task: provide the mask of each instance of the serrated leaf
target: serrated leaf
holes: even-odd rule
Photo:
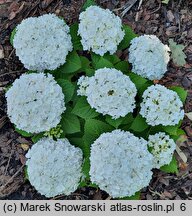
[[[71,134],[76,133],[81,131],[80,126],[80,122],[77,116],[69,112],[65,112],[62,116],[61,123],[60,122],[63,132],[67,134]]]
[[[97,117],[100,114],[95,111],[95,110],[91,108],[86,99],[86,97],[79,97],[77,101],[74,108],[73,107],[72,113],[84,119],[89,119]]]
[[[81,38],[78,34],[78,23],[75,23],[71,25],[70,28],[70,33],[73,45],[73,49],[76,50],[81,50],[79,51],[83,50],[83,48],[81,42]]]
[[[170,87],[170,89],[176,92],[180,98],[183,103],[184,104],[186,100],[188,92],[183,88],[182,87],[174,86],[175,87]]]
[[[66,63],[63,65],[58,69],[57,70],[58,73],[65,73],[63,74],[69,73],[73,73],[79,70],[80,68],[81,70],[81,60],[79,56],[76,51],[72,51],[74,52],[69,53],[66,59]]]
[[[146,121],[139,113],[134,120],[130,128],[132,130],[135,132],[141,132],[148,128],[149,126],[146,122]]]
[[[98,69],[106,67],[107,68],[114,68],[114,65],[109,61],[103,57],[100,57],[99,61],[96,63],[95,68]]]
[[[129,69],[129,65],[128,61],[120,61],[122,62],[117,62],[119,63],[115,64],[115,68],[118,70],[122,71],[123,73],[127,74]]]
[[[87,121],[86,119],[84,130],[84,135],[83,140],[84,138],[84,143],[87,145],[91,145],[101,134],[105,132],[109,132],[113,130],[114,128],[112,126],[105,123],[99,120],[93,119],[88,119]]]
[[[37,134],[32,137],[32,139],[33,143],[35,143],[39,141],[40,139],[44,137],[44,132]]]
[[[27,132],[23,130],[21,130],[15,127],[15,131],[25,137],[31,137],[34,135],[31,133]]]
[[[13,43],[14,37],[17,31],[16,26],[11,33],[10,40],[11,45],[13,46]]]
[[[173,173],[177,174],[178,172],[178,166],[177,161],[174,155],[172,159],[172,160],[169,165],[162,166],[160,169],[162,171],[169,173]]]
[[[72,98],[75,90],[75,86],[69,81],[64,79],[58,79],[57,82],[61,87],[63,92],[65,96],[65,102],[68,103]]]
[[[120,50],[128,48],[132,39],[136,37],[137,37],[137,36],[131,28],[130,26],[124,24],[123,27],[124,32],[125,30],[125,35],[123,39],[119,45],[118,48],[118,50]]]
[[[169,46],[171,50],[171,58],[172,58],[174,63],[179,66],[184,66],[186,64],[186,60],[185,60],[187,57],[185,53],[183,51],[185,47],[184,45],[178,44],[173,41],[173,39],[169,39]]]
[[[93,0],[86,0],[83,6],[82,7],[82,11],[86,10],[88,7],[92,6],[97,5],[95,1]]]
[[[131,80],[135,85],[138,91],[145,83],[147,83],[148,80],[134,73],[130,73],[128,74]]]

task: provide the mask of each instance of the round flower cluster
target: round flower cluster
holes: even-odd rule
[[[69,33],[69,28],[62,19],[53,14],[48,14],[38,17],[31,17],[24,20],[18,25],[16,29],[16,33],[14,37],[13,44],[16,50],[16,54],[27,69],[34,70],[43,71],[47,69],[49,70],[53,70],[64,64],[66,61],[66,57],[69,51],[72,51],[72,46],[71,37]]]
[[[170,50],[168,46],[163,44],[155,35],[145,35],[138,37],[134,38],[131,42],[131,45],[129,49],[129,62],[132,63],[132,67],[133,67],[132,71],[143,77],[147,78],[151,80],[157,80],[161,79],[167,70],[167,65],[170,59],[170,53],[169,55]]]
[[[28,176],[31,184],[35,187],[38,192],[47,197],[52,197],[57,195],[62,194],[68,195],[76,190],[79,184],[80,179],[82,174],[81,169],[83,157],[82,151],[78,148],[71,145],[67,139],[62,139],[55,141],[49,138],[43,138],[34,145],[32,147],[28,152],[26,156],[28,159],[26,163],[27,167]]]
[[[90,175],[92,182],[97,184],[101,189],[106,191],[113,197],[120,197],[131,196],[144,187],[148,185],[152,177],[152,165],[153,156],[149,152],[147,148],[147,143],[144,139],[135,137],[134,135],[129,132],[119,130],[115,130],[110,133],[104,133],[92,144],[91,149],[90,164],[91,162]]]
[[[152,135],[149,136],[148,146],[151,148],[151,152],[154,157],[153,160],[153,167],[155,168],[159,168],[162,166],[170,163],[172,159],[173,153],[176,148],[176,145],[173,139],[170,139],[170,137],[164,133],[163,132],[159,132],[158,134]]]
[[[176,92],[172,91],[161,85],[155,85],[149,87],[144,91],[143,96],[143,101],[141,104],[141,108],[140,113],[146,120],[148,124],[154,126],[159,125],[161,124],[165,126],[170,125],[174,125],[178,124],[180,120],[184,119],[184,111],[182,108],[183,105],[179,97]]]
[[[30,74],[23,74],[20,78],[15,80],[11,88],[7,91],[6,95],[7,101],[7,112],[11,122],[15,124],[17,128],[29,132],[34,133],[38,133],[44,131],[48,131],[52,128],[57,126],[61,119],[61,115],[65,110],[64,95],[60,86],[56,82],[51,74],[46,75],[42,73],[34,73]]]
[[[84,50],[91,50],[97,54],[101,55],[102,56],[109,51],[111,55],[117,51],[117,47],[119,44],[123,39],[125,34],[123,30],[122,29],[122,22],[120,18],[107,9],[106,10],[101,8],[97,6],[90,6],[85,11],[80,14],[80,21],[78,33],[81,37],[81,41]]]
[[[121,117],[123,117],[129,113],[132,112],[135,107],[135,98],[137,91],[135,86],[128,76],[124,75],[122,72],[115,69],[103,68],[95,71],[95,75],[91,77],[82,77],[78,80],[78,84],[80,87],[78,91],[78,95],[83,95],[87,96],[87,100],[91,107],[96,109],[96,111],[104,115],[108,114],[114,119]]]

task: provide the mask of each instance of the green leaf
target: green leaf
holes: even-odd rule
[[[27,166],[25,164],[24,171],[24,179],[25,181],[29,180],[29,178],[27,170]]]
[[[78,34],[78,23],[75,23],[71,25],[70,28],[70,34],[72,39],[73,47],[74,50],[81,50],[79,51],[83,50],[83,48],[81,42],[81,38]]]
[[[35,143],[39,141],[40,139],[44,137],[44,132],[37,134],[35,134],[32,138],[33,143]]]
[[[81,70],[84,71],[87,69],[91,68],[90,67],[91,61],[90,63],[89,59],[83,56],[80,56],[82,66]]]
[[[127,74],[129,69],[129,65],[128,61],[120,61],[122,62],[117,62],[119,63],[115,64],[115,68],[118,70],[122,71],[123,73]]]
[[[91,53],[92,66],[95,68],[97,63],[98,63],[101,57],[100,55],[99,57],[99,55],[92,52]]]
[[[105,132],[109,132],[113,130],[113,127],[99,120],[93,119],[88,119],[87,121],[86,119],[84,130],[85,133],[84,134],[83,140],[84,138],[84,143],[87,145],[91,145],[101,134]]]
[[[75,90],[75,86],[69,81],[64,79],[58,79],[57,82],[62,88],[62,90],[65,96],[65,102],[68,103],[72,98]]]
[[[25,137],[31,137],[34,135],[31,133],[27,132],[23,130],[21,130],[15,127],[15,131]]]
[[[80,126],[80,122],[77,116],[69,112],[65,112],[62,116],[61,123],[60,123],[64,133],[69,134],[71,134],[76,133],[81,131]]]
[[[82,7],[82,11],[86,10],[88,7],[92,6],[97,5],[95,1],[93,0],[86,0],[83,6]]]
[[[112,126],[116,128],[117,128],[121,125],[124,120],[125,119],[121,117],[121,118],[116,119],[112,119],[111,116],[107,115],[105,119],[107,123],[108,123]]]
[[[94,69],[88,69],[90,68],[86,69],[85,68],[85,72],[88,77],[90,77],[94,75],[95,71]]]
[[[14,37],[17,31],[17,30],[16,26],[11,33],[10,40],[11,45],[13,46],[13,43]]]
[[[130,197],[119,198],[119,200],[140,200],[141,194],[141,192],[139,191],[135,193],[136,194]]]
[[[91,108],[86,99],[86,97],[79,97],[77,101],[74,108],[73,107],[72,113],[84,119],[89,119],[97,117],[100,114],[95,111],[95,110]]]
[[[137,84],[137,85],[139,89],[138,92],[138,94],[141,98],[143,94],[143,93],[149,86],[153,85],[153,82],[149,81],[145,82],[147,83],[143,83],[143,84],[140,88],[139,86],[141,85]]]
[[[130,78],[135,85],[138,91],[148,80],[134,73],[130,73],[128,74]]]
[[[123,39],[119,45],[118,48],[118,50],[120,50],[128,48],[132,39],[136,37],[137,37],[137,36],[131,28],[132,27],[128,27],[130,26],[124,24],[123,27],[124,32],[125,30],[125,35]]]
[[[139,113],[134,120],[130,128],[132,130],[135,132],[141,132],[148,128],[149,126],[146,122],[146,121]]]
[[[90,161],[89,157],[86,157],[84,160],[82,167],[82,171],[83,173],[86,177],[88,180],[90,177],[89,173],[90,169]]]
[[[118,56],[114,54],[114,55],[105,54],[103,57],[107,60],[111,62],[112,64],[116,64],[121,61]]]
[[[177,135],[178,127],[178,125],[174,125],[176,126],[162,126],[162,130],[165,132],[166,132],[170,135]]]
[[[171,50],[171,58],[172,58],[174,63],[179,66],[184,66],[186,64],[186,60],[184,60],[188,57],[186,55],[183,51],[185,48],[185,46],[180,44],[177,45],[173,40],[174,39],[169,39],[169,46]]]
[[[166,165],[161,167],[160,170],[168,173],[173,173],[178,174],[178,166],[177,161],[174,155],[172,159],[172,160],[169,165]]]
[[[171,87],[170,90],[172,90],[176,92],[180,98],[183,103],[184,104],[186,100],[188,92],[183,88],[182,87],[174,86],[175,87]]]
[[[96,63],[95,68],[98,69],[106,67],[107,68],[114,68],[114,65],[109,61],[103,57],[100,57],[99,61]]]
[[[74,51],[69,54],[68,55],[66,59],[66,63],[58,69],[57,70],[58,72],[63,73],[73,73],[79,70],[80,68],[81,70],[81,60],[76,51]]]

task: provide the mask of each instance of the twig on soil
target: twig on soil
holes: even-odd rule
[[[137,23],[139,16],[139,10],[143,2],[143,0],[140,0],[137,13],[136,14],[135,20]]]
[[[8,161],[4,174],[5,176],[7,173],[8,169],[12,155],[14,151],[12,149],[8,160]]]
[[[153,191],[152,188],[151,190],[149,186],[149,191],[154,195],[159,195],[157,196],[162,197],[162,195],[156,191]]]
[[[6,186],[20,173],[25,165],[26,164],[22,165],[16,173],[3,185],[0,187],[0,194]]]
[[[132,7],[137,1],[138,0],[129,0],[123,7],[122,9],[124,9],[121,14],[122,19],[124,16]]]
[[[153,11],[150,13],[148,14],[151,15],[155,13],[161,9],[161,3],[160,1],[158,8]]]
[[[4,76],[17,73],[22,73],[26,71],[12,71],[10,72],[5,73],[1,75],[0,74],[0,78]]]
[[[0,129],[3,128],[3,127],[7,121],[7,117],[5,116],[3,116],[0,120]]]
[[[83,194],[80,194],[74,193],[69,196],[78,196],[85,197],[87,200],[89,197]],[[62,199],[60,198],[67,196],[65,195],[61,195],[57,196],[53,198],[50,199],[53,200]]]
[[[12,55],[13,54],[15,49],[13,49],[8,57],[8,61]]]

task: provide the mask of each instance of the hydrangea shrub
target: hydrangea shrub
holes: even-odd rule
[[[50,68],[43,68],[44,74],[40,73],[42,68],[31,68],[37,71],[30,72],[16,80],[6,94],[8,107],[8,114],[12,123],[16,125],[16,131],[24,136],[31,137],[34,144],[27,155],[27,171],[30,182],[41,194],[50,197],[63,193],[67,195],[73,192],[78,188],[87,186],[92,187],[99,187],[109,193],[113,198],[130,199],[138,199],[140,190],[148,185],[152,177],[154,167],[166,172],[177,173],[178,169],[177,162],[173,154],[176,147],[175,142],[184,131],[180,128],[184,115],[183,106],[188,93],[180,87],[167,88],[161,85],[154,85],[153,79],[160,79],[165,73],[169,59],[169,48],[161,43],[157,36],[146,36],[138,37],[129,26],[121,24],[121,19],[108,10],[100,9],[94,2],[89,0],[85,4],[81,13],[79,23],[75,23],[69,27],[68,31],[62,34],[68,35],[66,41],[69,45],[69,37],[72,44],[64,49],[63,55],[69,52],[66,57],[62,56],[64,63],[59,61]],[[129,62],[117,55],[115,51],[129,49]],[[17,88],[23,77],[33,77],[33,81],[26,80],[21,88]],[[17,35],[17,27],[10,37],[13,44]],[[74,165],[71,170],[63,168],[73,161]],[[63,24],[67,28],[64,21],[60,18],[58,27]],[[20,108],[20,113],[16,113],[14,105]],[[41,186],[43,180],[48,184],[46,188]],[[41,65],[42,61],[34,63],[37,66]],[[55,38],[54,45],[61,40]],[[26,121],[30,115],[31,122]],[[50,168],[47,174],[43,171]],[[38,33],[31,30],[32,35]],[[44,176],[38,177],[39,172]],[[64,176],[67,171],[69,176]],[[34,122],[38,123],[35,128]],[[38,89],[42,90],[41,95]],[[55,53],[56,58],[59,53]],[[35,178],[32,173],[36,173]],[[51,55],[52,52],[46,54]]]

